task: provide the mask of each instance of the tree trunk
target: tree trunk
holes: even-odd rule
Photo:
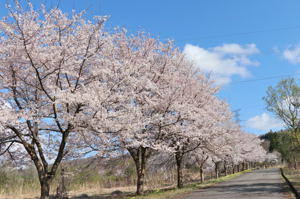
[[[200,167],[200,182],[203,183],[204,181],[204,174],[203,167],[204,166]]]
[[[141,146],[137,148],[129,148],[128,150],[130,154],[134,161],[136,168],[137,178],[136,191],[136,195],[142,195],[144,192],[144,181],[145,173],[146,161],[148,157],[149,154],[147,154],[147,148]]]
[[[181,152],[176,152],[175,156],[176,160],[177,170],[177,188],[183,188],[183,177],[182,166],[182,162],[183,154],[179,153]]]
[[[55,198],[58,199],[66,199],[70,198],[68,196],[67,187],[67,183],[65,177],[65,172],[63,168],[62,169],[60,175],[61,178],[56,191],[56,195]]]
[[[41,189],[41,194],[40,199],[49,199],[50,185],[62,160],[64,156],[65,152],[64,150],[67,143],[67,139],[72,128],[70,124],[66,130],[61,131],[62,135],[59,146],[57,155],[53,164],[50,170],[48,163],[43,150],[42,143],[38,140],[39,130],[38,125],[35,121],[31,128],[31,143],[27,142],[23,137],[19,130],[11,126],[9,127],[16,135],[21,141],[24,148],[27,152],[34,164],[36,168],[39,178]],[[28,121],[27,125],[31,126],[30,122]]]
[[[49,179],[42,179],[40,180],[41,190],[41,194],[40,199],[49,199],[50,185]]]
[[[200,175],[200,180],[202,184],[204,181],[204,172],[203,168],[206,161],[208,160],[209,156],[205,156],[207,157],[203,159],[201,158],[202,159],[197,159],[198,165],[199,163]]]
[[[217,161],[215,164],[215,175],[216,179],[219,178],[219,168],[218,167],[219,163]]]
[[[137,185],[136,194],[138,195],[142,195],[144,191],[144,170],[142,169],[141,168],[139,172],[138,170],[137,181]]]
[[[295,154],[293,157],[294,169],[297,170],[297,160],[295,156]]]
[[[224,163],[224,171],[226,177],[227,175],[227,171],[226,160]]]
[[[236,165],[232,164],[232,174],[235,174],[235,166]]]

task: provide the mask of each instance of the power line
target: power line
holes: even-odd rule
[[[282,78],[291,76],[292,77],[300,75],[298,74],[287,74],[285,75],[268,76],[266,77],[260,78],[249,80],[236,81],[229,83],[232,84],[238,84],[243,83],[254,82],[266,80],[273,79]]]
[[[229,37],[239,36],[255,34],[259,33],[272,32],[276,32],[280,31],[289,30],[300,29],[300,25],[296,26],[284,27],[269,29],[259,30],[244,32],[231,33],[227,34],[211,35],[201,36],[197,38],[193,38],[187,39],[188,38],[183,39],[175,40],[175,42],[192,41],[204,39],[218,38]]]

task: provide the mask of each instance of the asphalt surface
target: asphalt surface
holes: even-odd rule
[[[283,184],[280,173],[279,169],[263,169],[244,174],[226,182],[221,183],[204,189],[200,189],[185,196],[184,199],[284,199]]]

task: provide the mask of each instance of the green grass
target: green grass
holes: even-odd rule
[[[158,189],[152,192],[141,196],[136,196],[126,197],[123,199],[167,199],[180,198],[180,196],[193,191],[197,189],[199,189],[211,186],[222,182],[227,181],[236,177],[244,173],[252,171],[251,168],[250,170],[246,170],[238,173],[233,174],[218,178],[219,179],[214,179],[206,181],[203,183],[196,183],[190,184],[181,189],[175,189],[175,188],[171,190],[162,190]]]

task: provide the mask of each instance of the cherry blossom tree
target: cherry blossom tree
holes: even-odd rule
[[[264,162],[267,157],[267,153],[265,149],[261,146],[262,141],[259,138],[259,137],[253,134],[251,134],[247,133],[249,134],[244,134],[243,137],[242,147],[240,151],[241,154],[243,158],[243,162],[244,166],[242,167],[249,167],[248,164],[252,162]]]
[[[208,137],[211,132],[211,127],[216,125],[224,116],[214,112],[224,104],[214,96],[217,89],[213,87],[211,82],[192,66],[192,64],[185,59],[182,53],[173,47],[171,43],[162,43],[144,34],[140,34],[133,36],[128,36],[124,31],[119,33],[118,37],[113,40],[114,46],[111,56],[115,61],[111,60],[114,66],[106,70],[115,70],[108,73],[110,77],[101,82],[88,93],[95,93],[88,99],[90,107],[91,118],[86,121],[86,125],[81,125],[89,128],[97,138],[88,140],[96,147],[99,140],[103,141],[103,131],[110,132],[111,137],[107,140],[112,140],[117,145],[127,150],[135,162],[137,174],[137,194],[142,194],[144,182],[144,174],[147,160],[153,150],[176,151],[175,155],[178,162],[179,182],[182,182],[181,165],[183,154],[193,150],[201,144],[201,139]],[[110,99],[108,104],[103,102],[103,91],[102,83],[113,86],[113,91],[105,99]],[[96,93],[102,93],[98,96]]]
[[[186,77],[186,84],[181,83],[181,97],[175,98],[180,102],[177,102],[185,108],[181,109],[179,108],[174,112],[184,119],[182,122],[172,126],[168,129],[168,133],[165,140],[167,145],[172,148],[176,160],[177,168],[177,187],[182,189],[183,185],[182,179],[183,177],[182,171],[183,159],[184,155],[190,153],[198,148],[207,149],[206,146],[213,138],[219,136],[222,128],[222,122],[231,117],[226,104],[214,96],[217,89],[213,87],[211,82],[197,73],[190,73],[192,74],[196,74],[196,76]]]
[[[23,151],[36,167],[41,187],[41,199],[49,198],[50,185],[63,158],[71,154],[73,145],[76,140],[76,120],[84,114],[78,114],[85,111],[85,101],[88,96],[88,92],[93,85],[97,83],[100,75],[105,73],[102,68],[106,51],[109,52],[111,48],[110,37],[102,29],[106,18],[96,18],[93,22],[87,21],[82,18],[83,13],[75,14],[68,16],[58,9],[47,10],[43,7],[37,12],[30,3],[23,6],[16,0],[16,8],[7,7],[10,12],[9,16],[0,21],[0,91],[1,105],[0,122],[1,130],[0,139],[2,152],[10,152],[16,145],[23,146]]]
[[[113,58],[118,61],[114,64],[114,70],[119,72],[114,74],[114,78],[104,82],[106,83],[115,82],[111,85],[116,85],[114,89],[114,93],[118,93],[119,97],[113,97],[111,93],[109,97],[111,102],[107,114],[112,115],[109,117],[104,117],[109,124],[105,128],[102,122],[98,122],[103,119],[102,115],[103,103],[98,103],[102,100],[92,98],[90,104],[97,102],[93,106],[95,114],[87,122],[92,131],[100,132],[104,130],[111,132],[111,140],[116,141],[116,144],[127,150],[135,162],[137,174],[137,194],[142,194],[143,191],[146,162],[153,150],[170,150],[167,144],[161,141],[166,132],[165,129],[170,126],[174,125],[182,120],[181,116],[176,113],[178,105],[176,99],[180,99],[180,89],[182,81],[178,76],[187,78],[190,63],[183,59],[183,55],[169,43],[163,43],[142,33],[134,36],[128,36],[124,30],[114,42]],[[95,92],[99,92],[96,87]]]

